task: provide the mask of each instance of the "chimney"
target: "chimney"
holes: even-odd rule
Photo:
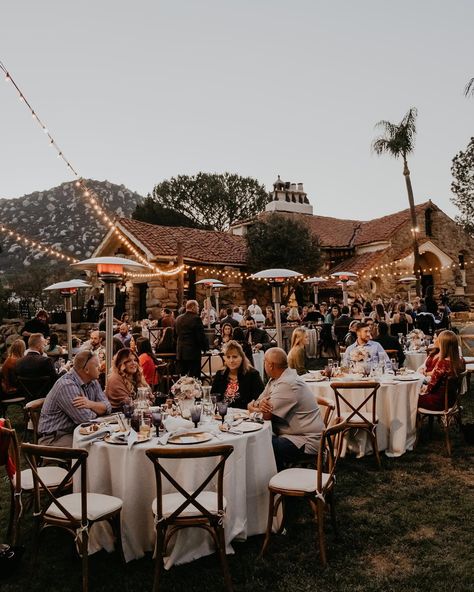
[[[304,183],[300,182],[298,184],[298,191],[300,192],[304,192],[303,184]]]

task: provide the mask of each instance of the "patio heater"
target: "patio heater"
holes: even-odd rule
[[[303,283],[311,285],[313,289],[314,295],[314,301],[315,305],[318,305],[318,298],[319,284],[327,281],[322,277],[313,277],[303,281]]]
[[[79,279],[74,279],[72,280],[55,283],[43,289],[46,291],[59,291],[64,300],[64,308],[66,317],[67,335],[67,342],[68,360],[72,360],[72,328],[71,324],[72,302],[72,296],[77,293],[78,289],[92,287],[84,281]]]
[[[113,341],[113,313],[116,300],[116,287],[123,279],[123,275],[125,271],[137,272],[146,268],[143,265],[132,260],[120,257],[94,257],[70,265],[73,267],[88,271],[97,272],[99,278],[102,282],[104,286],[104,306],[106,310],[106,377],[111,366],[112,361]]]
[[[285,281],[293,277],[300,277],[302,274],[298,272],[286,269],[266,269],[251,275],[249,279],[262,279],[267,280],[268,284],[272,287],[272,300],[274,305],[277,343],[278,347],[282,348],[283,346],[281,322],[280,310],[281,298],[281,288]]]
[[[212,290],[214,293],[215,301],[216,303],[217,321],[219,324],[219,301],[220,289],[227,287],[228,286],[222,283],[221,283],[219,284],[215,284],[212,286]]]
[[[203,285],[206,289],[206,299],[209,312],[211,308],[211,296],[212,290],[217,290],[216,294],[216,300],[217,316],[218,314],[218,303],[219,299],[218,294],[218,290],[223,287],[225,287],[221,280],[209,278],[206,278],[195,282],[195,285]],[[210,314],[208,314],[208,322],[207,326],[209,330],[211,327]]]
[[[398,282],[406,286],[407,291],[408,295],[408,302],[411,303],[411,286],[412,286],[414,282],[416,285],[417,279],[415,276],[407,276],[399,279]]]
[[[342,272],[335,272],[330,276],[337,279],[342,283],[343,301],[343,305],[346,306],[348,305],[348,294],[347,289],[349,280],[353,282],[352,286],[355,282],[353,278],[358,279],[357,274],[350,272],[340,271]]]

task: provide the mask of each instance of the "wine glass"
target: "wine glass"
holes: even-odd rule
[[[211,394],[211,400],[213,407],[213,412],[217,411],[216,410],[217,396],[216,394]]]
[[[224,419],[227,413],[228,407],[228,405],[226,401],[218,401],[217,403],[217,407],[219,415],[221,416],[222,424],[224,423]]]
[[[159,436],[160,429],[162,428],[162,416],[161,412],[157,411],[153,411],[152,414],[153,425],[155,426],[156,434],[156,436]]]
[[[201,417],[201,409],[202,411],[201,405],[194,405],[191,409],[191,419],[194,423],[194,427],[197,428]]]

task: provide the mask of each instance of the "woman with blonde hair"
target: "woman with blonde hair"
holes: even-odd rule
[[[451,378],[457,378],[465,369],[465,363],[459,352],[459,343],[456,334],[449,330],[445,330],[440,333],[438,337],[437,344],[439,351],[436,364],[431,374],[429,382],[421,391],[418,402],[418,407],[436,411],[440,411],[444,409],[444,399],[447,382]],[[457,394],[457,389],[452,389],[448,394],[448,403],[451,407],[455,402]]]
[[[291,348],[288,357],[288,366],[296,370],[299,375],[307,373],[306,366],[305,344],[306,346],[310,340],[306,329],[302,327],[299,327],[293,330],[291,341]]]
[[[26,347],[23,339],[16,339],[11,345],[6,359],[1,369],[1,387],[2,393],[6,396],[10,396],[17,392],[15,367],[19,359],[21,359],[24,355]]]
[[[105,393],[112,406],[114,411],[121,410],[123,404],[130,403],[130,400],[136,396],[138,388],[148,386],[143,374],[139,361],[138,356],[128,348],[123,348],[114,356],[111,370],[107,382]]]
[[[247,404],[258,398],[264,388],[263,382],[258,371],[252,366],[245,355],[241,345],[236,340],[230,340],[224,347],[224,368],[220,370],[215,374],[211,391],[213,393],[220,394],[231,406],[243,409],[247,409]]]

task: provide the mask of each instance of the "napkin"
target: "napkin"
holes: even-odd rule
[[[138,439],[138,435],[136,431],[135,430],[131,428],[127,438],[128,444],[128,448],[131,449]]]
[[[189,429],[193,428],[193,423],[189,420],[179,417],[174,417],[170,416],[165,420],[164,420],[163,424],[166,430],[171,433],[181,428]]]

